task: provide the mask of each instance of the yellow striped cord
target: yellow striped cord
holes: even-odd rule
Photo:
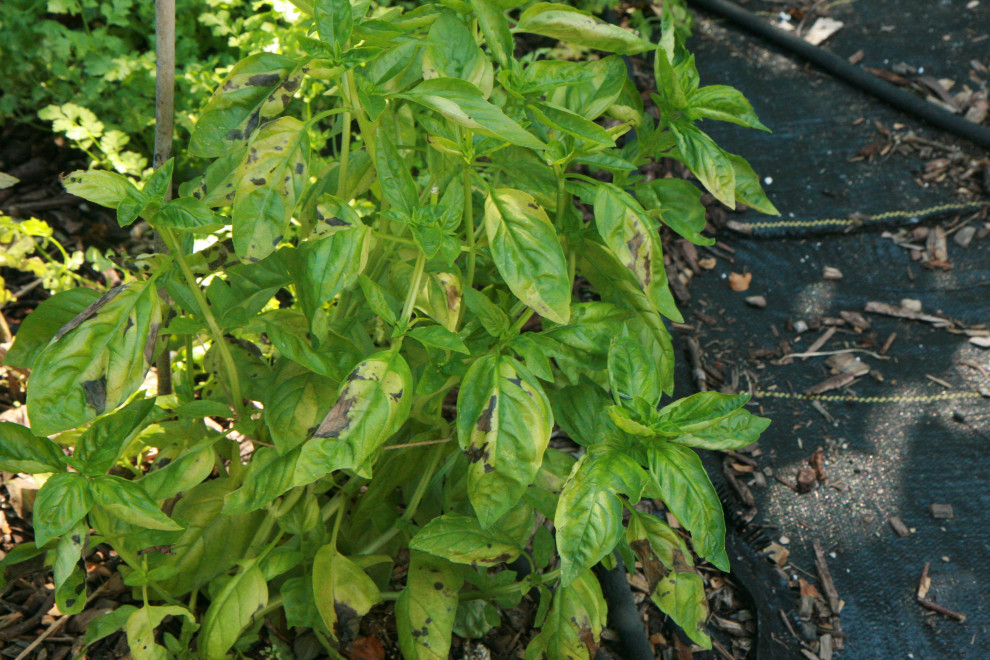
[[[945,212],[980,208],[989,205],[984,201],[970,202],[949,203],[912,211],[890,211],[863,217],[831,218],[812,220],[784,220],[741,223],[752,230],[797,227],[853,226],[868,222],[899,218],[921,217]]]
[[[757,390],[753,392],[753,398],[771,398],[801,400],[813,400],[829,402],[883,403],[928,402],[957,399],[964,399],[981,398],[983,394],[973,391],[943,392],[937,394],[929,395],[883,396],[826,395],[811,395],[773,391]]]

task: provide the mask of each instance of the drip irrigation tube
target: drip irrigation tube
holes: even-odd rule
[[[654,660],[652,645],[646,635],[646,630],[635,605],[621,556],[617,551],[614,555],[617,565],[611,570],[607,569],[601,564],[597,564],[593,569],[597,576],[602,587],[604,597],[608,605],[608,615],[609,625],[617,634],[626,660]]]
[[[752,13],[727,0],[688,0],[688,4],[726,19],[790,53],[800,56],[839,79],[857,87],[897,109],[926,121],[935,127],[968,140],[986,149],[990,149],[990,129],[954,114],[880,79],[836,55],[771,25]]]

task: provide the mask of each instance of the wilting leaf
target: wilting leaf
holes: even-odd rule
[[[585,569],[568,584],[561,584],[554,595],[553,603],[539,634],[530,641],[525,654],[526,660],[541,660],[545,658],[555,658],[571,660],[590,660],[597,650],[606,620],[607,608],[599,583],[593,573]]]
[[[560,3],[540,2],[526,9],[520,16],[514,31],[533,33],[588,47],[626,55],[633,55],[653,49],[653,44],[622,28],[605,22],[573,7]]]
[[[290,117],[283,117],[262,126],[250,144],[236,176],[237,182],[232,211],[232,229],[235,251],[243,260],[258,261],[269,255],[282,239],[306,179],[309,150],[308,135],[304,123]]]
[[[509,562],[518,557],[521,551],[516,542],[498,527],[483,529],[474,517],[450,513],[434,519],[421,529],[410,542],[410,548],[444,558],[456,563],[489,566]]]
[[[468,474],[468,495],[483,527],[489,527],[517,503],[538,473],[553,425],[553,417],[549,403],[539,383],[514,360],[504,356],[488,355],[475,362],[465,376],[458,395],[457,422],[459,443],[470,463]]]
[[[219,157],[246,141],[262,122],[281,113],[289,103],[300,82],[299,76],[293,73],[298,66],[295,60],[281,55],[270,53],[259,53],[249,56],[234,66],[217,89],[200,115],[190,141],[189,151],[197,156],[209,158]]]
[[[458,602],[458,594],[463,583],[463,577],[459,569],[446,560],[424,553],[413,551],[411,555],[406,586],[396,603],[395,612],[400,647],[404,658],[411,660],[448,660],[451,637]]]
[[[381,598],[378,588],[368,575],[351,560],[340,554],[332,544],[327,544],[317,550],[313,563],[312,584],[316,607],[325,625],[339,639],[346,629],[357,623]]]
[[[557,234],[546,213],[531,195],[511,188],[493,190],[486,201],[484,221],[493,259],[501,275],[514,294],[537,313],[557,323],[566,324],[570,314],[571,283],[567,277],[567,264]]]
[[[37,356],[61,328],[78,316],[100,297],[99,292],[83,287],[79,287],[57,293],[50,298],[41,302],[35,310],[24,319],[19,328],[13,344],[4,359],[6,365],[31,369]]]
[[[154,344],[160,322],[160,304],[154,282],[142,282],[116,290],[115,295],[103,297],[57,333],[54,340],[37,357],[28,390],[27,405],[34,432],[40,435],[48,435],[80,426],[106,411],[115,409],[140,387],[152,361]]]

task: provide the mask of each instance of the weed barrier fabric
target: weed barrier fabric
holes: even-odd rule
[[[739,389],[768,393],[753,399],[774,424],[761,436],[759,466],[790,482],[819,445],[825,451],[827,482],[802,495],[768,477],[766,487],[754,487],[759,522],[771,540],[787,539],[793,576],[816,583],[812,542],[821,542],[840,600],[844,649],[840,658],[987,658],[990,650],[990,400],[978,394],[990,387],[990,351],[969,343],[968,337],[928,323],[866,313],[870,300],[896,305],[903,299],[919,300],[924,312],[971,326],[990,322],[990,236],[963,247],[948,239],[950,269],[925,269],[877,227],[849,231],[840,226],[831,232],[790,230],[773,235],[719,234],[736,253],[693,281],[685,317],[698,328],[704,364],[739,377]],[[919,209],[957,201],[948,187],[922,187],[913,179],[923,162],[896,154],[870,162],[849,160],[876,138],[874,120],[942,142],[952,140],[852,88],[784,56],[744,32],[703,18],[691,43],[704,84],[730,84],[743,91],[773,135],[708,121],[701,126],[721,145],[750,159],[784,218],[814,219]],[[886,68],[903,61],[936,77],[964,82],[971,58],[986,62],[990,30],[990,5],[965,10],[966,3],[876,0],[835,6],[829,14],[846,25],[825,45],[844,58],[863,49],[865,66]],[[871,326],[862,332],[841,326],[820,352],[869,347],[853,354],[872,370],[851,385],[825,394],[877,398],[871,402],[822,401],[822,413],[800,394],[831,376],[823,356],[778,360],[760,357],[788,342],[790,354],[805,351],[826,328],[797,333],[792,324],[839,316],[841,311],[860,313]],[[779,602],[775,572],[747,563],[740,570],[764,576],[765,592],[756,579],[744,580],[755,601]],[[761,633],[758,658],[801,657],[798,642],[788,633],[775,633],[770,649]],[[933,584],[926,598],[966,616],[963,623],[922,608],[915,596],[925,563]],[[726,283],[729,272],[753,274],[749,290],[735,293]],[[933,228],[969,211],[915,220],[913,224]],[[749,2],[746,8],[777,16],[780,4]],[[952,519],[934,518],[931,504],[951,504]],[[896,515],[913,533],[898,537],[888,520]],[[729,217],[742,223],[768,220],[749,211]],[[766,308],[750,307],[746,296],[765,296]],[[843,279],[823,279],[825,266],[839,269]],[[687,368],[681,370],[681,391],[692,390]],[[894,332],[896,336],[885,356],[879,350]],[[791,609],[791,623],[799,635],[802,631]]]

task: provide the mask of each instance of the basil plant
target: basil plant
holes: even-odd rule
[[[395,619],[402,655],[412,659],[447,658],[453,634],[478,638],[534,589],[540,596],[526,658],[591,658],[600,641],[607,608],[591,566],[620,556],[647,569],[653,602],[699,644],[708,648],[706,596],[693,556],[728,571],[721,505],[694,449],[737,449],[755,441],[769,422],[746,411],[747,396],[707,392],[672,400],[674,352],[664,319],[682,321],[668,286],[659,228],[664,225],[692,243],[708,245],[701,188],[683,179],[644,177],[641,166],[660,157],[682,161],[717,200],[775,213],[747,162],[719,148],[695,123],[705,118],[764,129],[745,98],[730,86],[700,86],[693,58],[677,39],[669,10],[656,43],[563,4],[488,0],[446,0],[405,10],[361,0],[292,0],[310,19],[300,58],[260,51],[235,64],[198,115],[187,152],[202,161],[201,175],[174,188],[171,160],[140,186],[114,172],[77,170],[63,180],[68,192],[115,210],[121,226],[143,219],[160,234],[168,251],[128,258],[126,282],[100,295],[84,287],[57,293],[25,320],[6,362],[32,369],[26,400],[31,425],[0,424],[0,468],[48,475],[34,505],[35,541],[12,552],[7,564],[44,553],[53,571],[60,612],[78,613],[87,601],[84,558],[97,543],[112,547],[134,599],[90,625],[88,643],[124,629],[136,660],[178,657],[222,658],[296,629],[313,635],[333,658],[347,652],[372,607]],[[516,34],[566,41],[588,55],[581,61],[547,59],[547,48],[517,57]],[[652,56],[656,85],[647,110],[621,56]],[[163,350],[169,354],[175,393],[155,397],[146,375]],[[645,498],[662,500],[683,532],[636,506]],[[574,442],[550,447],[556,427]]]

